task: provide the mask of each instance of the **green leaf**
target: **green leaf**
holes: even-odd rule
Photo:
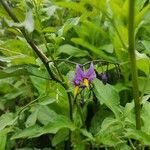
[[[14,118],[14,115],[11,113],[6,113],[2,115],[1,114],[0,121],[0,131],[6,127],[6,126],[10,126],[13,125],[17,118]]]
[[[28,12],[26,12],[25,20],[24,21],[19,23],[10,21],[10,20],[5,19],[6,22],[9,27],[13,27],[20,28],[24,27],[29,33],[33,31],[34,29],[34,21],[33,17],[32,12],[30,9]]]
[[[35,64],[35,59],[33,55],[33,53],[31,49],[27,44],[26,42],[19,40],[14,39],[12,40],[8,40],[1,44],[0,45],[0,52],[4,55],[0,57],[0,59],[3,59],[11,64],[16,65],[26,63],[31,64]]]
[[[149,87],[150,83],[150,77],[139,77],[138,80],[139,86],[139,90],[142,92],[144,92],[144,94],[149,94],[150,92],[150,85]]]
[[[38,109],[36,109],[36,110],[31,113],[31,114],[27,119],[25,123],[25,125],[27,128],[32,126],[35,125],[37,119],[38,113]]]
[[[68,129],[64,128],[65,129],[61,129],[57,132],[52,141],[52,145],[55,146],[60,143],[67,140],[68,139],[69,131]]]
[[[32,13],[32,11],[30,10],[26,13],[26,17],[24,22],[23,23],[25,28],[28,32],[32,32],[34,29],[34,21]]]
[[[94,134],[99,133],[97,132],[101,129],[101,125],[104,119],[109,116],[109,117],[112,116],[112,111],[109,110],[105,107],[107,106],[101,106],[101,107],[95,114],[92,119],[90,130],[92,134]]]
[[[12,57],[7,57],[3,56],[5,57],[0,57],[0,61],[1,60],[8,63],[10,67],[10,65],[26,64],[28,63],[29,64],[35,64],[35,58],[33,57],[22,54],[18,54],[20,55],[10,56]]]
[[[113,45],[111,44],[107,44],[103,45],[99,48],[109,53],[113,53]]]
[[[47,106],[41,106],[43,105],[37,107],[36,105],[35,109],[38,109],[38,117],[37,115],[38,122],[39,120],[41,124],[46,125],[50,122],[54,122],[56,118],[57,119],[58,118],[58,114]]]
[[[149,135],[150,135],[150,128],[149,121],[148,121],[150,117],[150,102],[146,101],[143,105],[141,113],[141,117],[143,121],[142,131]]]
[[[141,11],[138,11],[140,12],[136,14],[135,19],[135,26],[137,27],[139,25],[143,18],[149,10],[150,8],[150,4],[146,5]],[[141,0],[137,0],[139,1]],[[142,0],[141,2],[143,2]]]
[[[0,44],[0,50],[4,55],[9,56],[20,55],[18,54],[22,55],[20,54],[24,55],[22,54],[26,55],[25,54],[29,56],[32,56],[33,54],[32,50],[31,49],[27,43],[21,40],[13,39],[9,40],[9,39],[4,42],[5,43]]]
[[[40,95],[41,95],[45,94],[46,90],[47,87],[49,82],[43,78],[43,80],[41,77],[41,79],[35,76],[31,76],[30,78],[31,78],[32,83],[34,86],[34,88],[35,86],[38,91]]]
[[[3,6],[1,4],[0,7],[0,11],[1,9],[0,14],[0,18],[4,17],[4,16],[9,19],[11,19],[7,12],[5,10]]]
[[[0,78],[3,79],[1,78],[6,78],[15,76],[26,75],[32,75],[37,77],[42,78],[45,80],[45,79],[49,79],[49,78],[48,74],[40,70],[39,71],[39,67],[35,65],[25,64],[21,65],[16,65],[9,67],[6,68],[2,70],[0,70]]]
[[[117,120],[111,117],[107,117],[107,119],[106,117],[101,126],[101,127],[100,131],[97,133],[95,139],[96,139],[96,143],[100,144],[98,145],[102,144],[110,146],[116,146],[121,143],[123,143],[123,141],[121,139],[123,131],[124,130],[122,124]]]
[[[80,129],[80,131],[83,135],[89,139],[91,140],[89,141],[94,141],[95,140],[92,134],[85,129]]]
[[[64,61],[60,63],[58,67],[60,71],[63,75],[67,75],[67,74],[70,70],[72,67],[70,63],[69,63]],[[70,64],[69,66],[67,65]],[[65,60],[67,61],[67,59]]]
[[[67,128],[71,130],[75,130],[76,127],[75,126],[68,118],[62,115],[59,115],[54,121],[49,123],[49,124],[44,127],[43,131],[46,133],[54,133],[54,134],[58,132],[59,130],[63,128]]]
[[[52,110],[47,106],[46,105],[50,104],[56,101],[55,99],[49,96],[45,96],[37,98],[38,100],[38,105],[36,104],[30,109],[31,113],[28,117],[25,123],[26,127],[29,127],[35,125],[35,124],[37,120],[44,125],[48,124],[49,122],[54,120],[58,115]]]
[[[150,146],[150,135],[149,135],[146,133],[142,132],[142,131],[129,128],[127,129],[126,130],[125,136],[128,138],[131,138],[139,141],[143,144],[147,146]]]
[[[17,131],[11,138],[12,140],[22,138],[32,138],[38,136],[39,136],[39,133],[41,136],[42,132],[42,128],[36,125],[32,126],[28,128],[26,128],[23,130]]]
[[[74,43],[84,47],[85,49],[86,47],[89,51],[90,52],[97,56],[99,58],[105,59],[106,60],[110,60],[114,61],[114,57],[113,59],[112,57],[107,55],[101,50],[97,49],[94,45],[90,44],[84,40],[80,38],[72,38],[71,41],[74,42]]]
[[[81,20],[81,21],[83,24],[84,25],[86,34],[88,34],[90,36],[91,36],[90,33],[96,32],[97,33],[101,35],[99,36],[101,36],[105,39],[109,38],[108,37],[108,35],[102,27],[101,28],[97,22],[95,23],[96,22],[92,23],[94,22],[87,20]],[[80,29],[79,34],[81,34],[83,29],[81,27],[81,31]],[[95,38],[94,35],[90,38]],[[89,33],[87,33],[88,30]]]
[[[143,40],[142,43],[143,44],[145,48],[145,52],[146,54],[150,54],[150,41],[146,40]]]
[[[54,120],[46,125],[47,126],[41,127],[37,125],[32,126],[24,129],[24,130],[17,131],[12,137],[11,139],[26,138],[32,138],[37,137],[41,135],[49,133],[53,133],[56,134],[60,129],[67,128],[71,130],[75,130],[75,127],[73,123],[66,117],[62,115],[58,115],[58,117],[54,117],[55,120]]]
[[[135,126],[136,122],[135,124],[135,119],[134,106],[134,102],[132,101],[131,103],[127,103],[125,107],[124,112],[125,122],[129,125]]]
[[[139,69],[145,73],[147,75],[149,75],[150,73],[150,69],[149,71],[150,65],[150,60],[145,54],[141,54],[137,52],[137,65],[138,69]]]
[[[106,0],[89,0],[89,3],[102,11],[102,12],[107,13],[106,10],[107,12],[107,5]]]
[[[46,105],[51,104],[57,101],[56,100],[54,97],[52,97],[47,95],[43,97],[42,97],[38,100],[40,105]]]
[[[89,55],[87,51],[83,50],[80,49],[71,45],[67,44],[66,44],[64,45],[63,45],[58,48],[58,52],[60,53],[64,53],[74,57],[81,57],[88,56]]]
[[[120,100],[119,95],[117,91],[114,87],[108,84],[104,85],[100,80],[96,79],[93,82],[94,88],[94,92],[96,96],[100,102],[101,104],[105,104],[115,115],[116,117],[120,116],[121,110],[119,104],[120,104],[119,100],[119,98]]]
[[[58,31],[58,35],[61,36],[68,32],[69,30],[70,29],[78,24],[80,19],[79,17],[75,17],[77,18],[72,18],[67,20],[64,24]]]
[[[141,11],[141,10],[143,7],[146,1],[147,0],[138,0],[134,1],[137,3],[135,3],[136,9],[137,11]]]
[[[83,5],[81,4],[83,3],[69,2],[56,2],[55,4],[59,6],[71,9],[77,12],[82,12],[82,13],[86,11]]]

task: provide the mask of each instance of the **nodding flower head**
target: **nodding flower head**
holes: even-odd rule
[[[83,71],[80,67],[78,63],[76,66],[76,73],[74,79],[74,87],[75,85],[74,95],[76,96],[80,87],[89,87],[89,86],[92,81],[96,76],[96,74],[94,70],[94,66],[92,62],[90,65],[90,67],[87,72]]]

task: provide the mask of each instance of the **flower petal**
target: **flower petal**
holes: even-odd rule
[[[74,85],[79,85],[81,81],[82,82],[83,81],[85,74],[84,76],[84,72],[80,67],[78,63],[76,66],[76,74],[74,78]]]
[[[94,70],[94,66],[92,62],[90,65],[90,67],[88,71],[87,71],[85,75],[89,82],[91,82],[95,77],[96,79],[96,74]]]

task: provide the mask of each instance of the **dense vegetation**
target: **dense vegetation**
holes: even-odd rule
[[[150,149],[150,54],[150,0],[45,0],[0,0],[0,150],[30,150],[34,149],[47,150],[101,150],[105,149],[115,150]]]

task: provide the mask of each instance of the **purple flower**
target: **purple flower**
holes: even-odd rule
[[[78,64],[76,66],[76,74],[74,78],[74,84],[75,86],[79,86],[83,79],[85,75],[85,74]]]
[[[97,77],[99,79],[104,83],[102,84],[106,84],[108,81],[108,74],[105,72],[98,74]]]
[[[74,84],[75,88],[74,95],[76,95],[78,93],[79,87],[89,87],[89,85],[96,76],[96,74],[94,70],[94,66],[92,62],[90,65],[90,67],[87,72],[83,71],[80,67],[78,63],[76,66],[76,73],[74,79]]]

